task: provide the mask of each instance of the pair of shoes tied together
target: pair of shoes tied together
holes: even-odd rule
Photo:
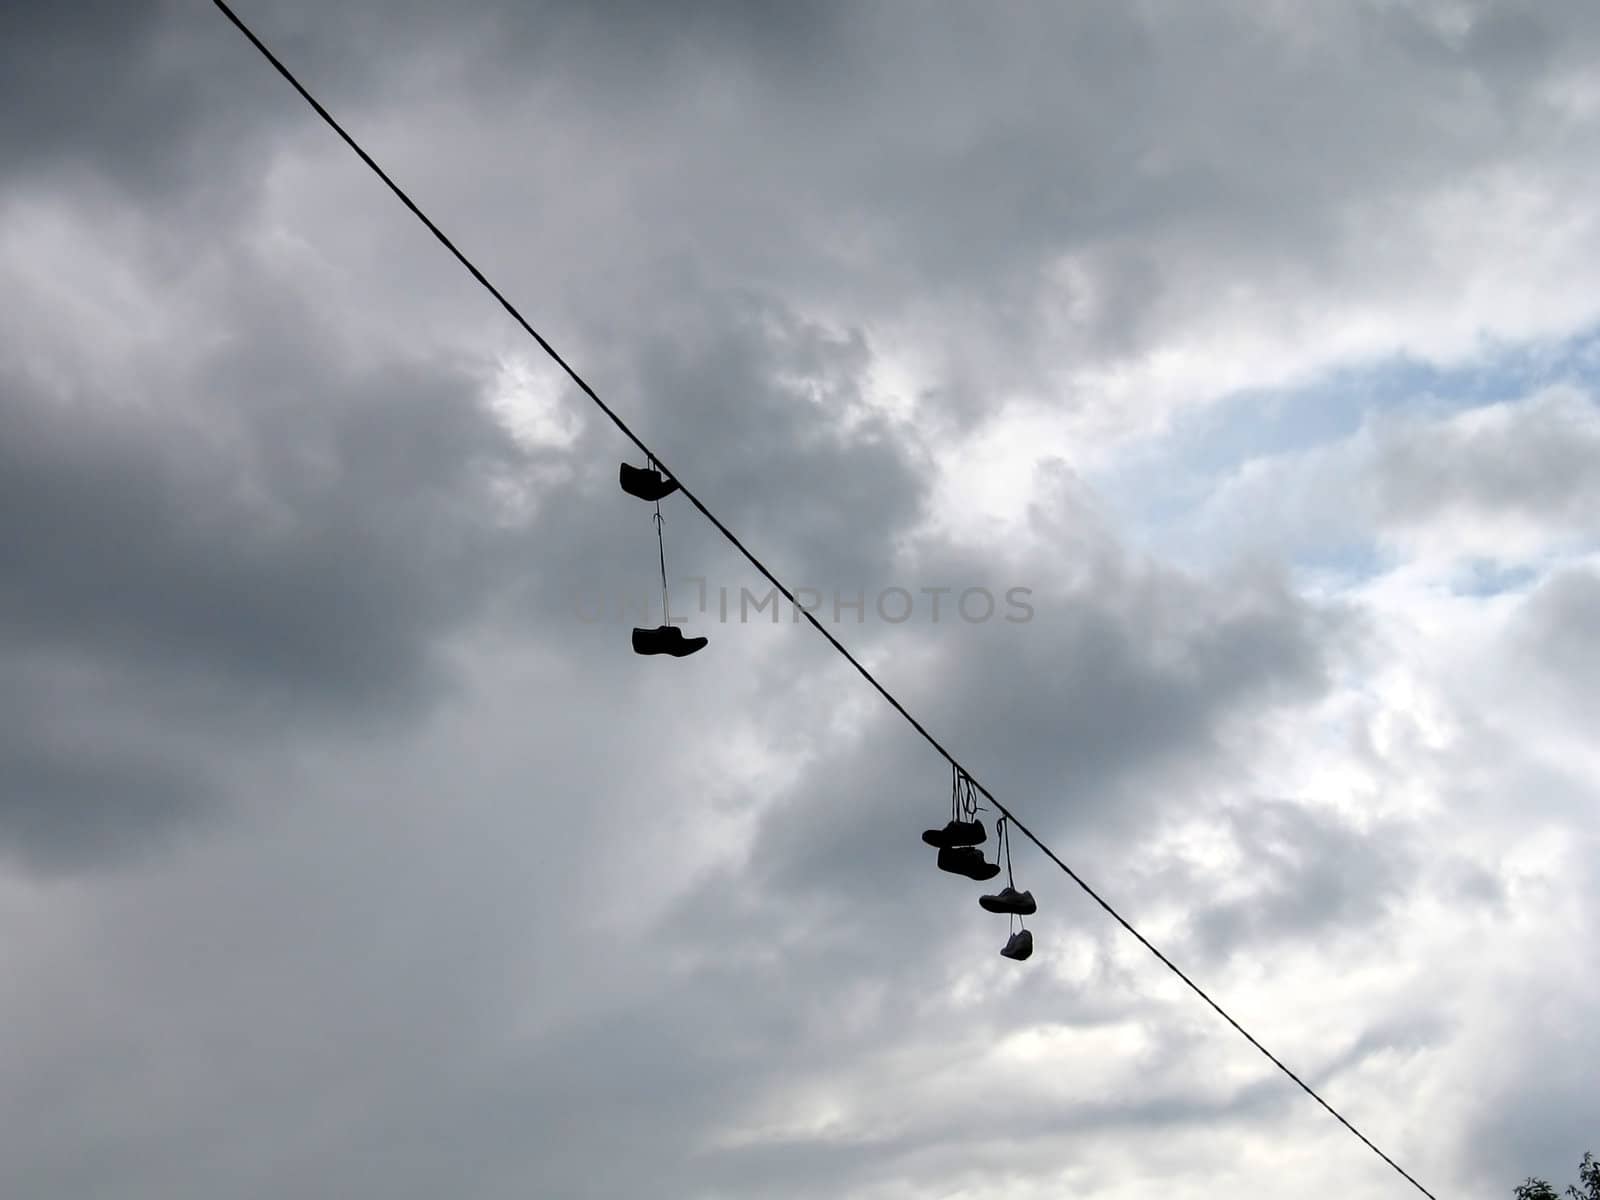
[[[987,880],[998,874],[998,865],[987,862],[977,847],[987,841],[987,833],[982,822],[977,817],[976,793],[970,780],[959,768],[953,768],[950,819],[942,828],[925,830],[922,836],[922,842],[939,850],[937,865],[940,870],[979,881]]]
[[[682,629],[671,623],[660,500],[678,490],[680,485],[659,469],[651,458],[644,469],[624,462],[620,465],[619,479],[622,490],[628,494],[655,504],[654,520],[658,539],[658,555],[661,579],[663,624],[653,629],[635,627],[632,632],[632,649],[639,655],[665,655],[682,658],[696,653],[708,644],[707,637],[686,637]]]
[[[1032,933],[1024,927],[1016,928],[1023,917],[1034,914],[1038,909],[1031,892],[1016,890],[1010,850],[1010,823],[1008,817],[1001,817],[996,824],[997,843],[1004,853],[1008,881],[1008,885],[995,894],[981,896],[978,903],[987,912],[1007,915],[1014,926],[1008,941],[999,953],[1004,957],[1018,961],[1026,960],[1033,952]]]

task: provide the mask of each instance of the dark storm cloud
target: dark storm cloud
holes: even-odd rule
[[[243,427],[215,436],[141,413],[131,420],[30,396],[12,382],[1,396],[7,433],[0,470],[0,542],[8,584],[0,601],[0,637],[66,645],[152,666],[229,674],[246,690],[278,691],[283,701],[312,704],[391,699],[424,685],[426,643],[433,632],[469,612],[485,581],[484,546],[493,536],[475,472],[488,460],[516,457],[462,379],[413,372],[366,378],[298,372],[290,364],[307,358],[282,354],[275,371],[258,362],[254,376],[237,360],[219,365],[210,383]],[[282,395],[253,405],[240,391]]]
[[[43,0],[16,0],[0,19],[0,184],[42,172],[89,171],[124,189],[141,203],[193,202],[238,183],[242,164],[261,149],[261,134],[306,120],[292,92],[211,4],[186,0],[99,0],[63,5]],[[378,58],[371,53],[383,29],[406,28],[415,39],[438,31],[423,5],[399,2],[376,7],[278,4],[271,9],[274,48],[294,60],[292,69],[309,72],[331,101],[347,101],[368,91]],[[235,6],[249,23],[267,15],[247,2]]]
[[[1256,5],[1132,7],[1109,3],[979,10],[930,23],[916,7],[806,8],[808,28],[769,39],[769,17],[718,23],[688,20],[671,32],[631,8],[557,20],[546,38],[546,10],[504,9],[505,88],[524,86],[531,75],[558,94],[566,120],[599,122],[626,145],[668,138],[673,149],[640,181],[672,216],[652,230],[655,238],[878,314],[943,311],[972,327],[954,333],[943,390],[962,403],[961,373],[977,364],[996,385],[1030,375],[1033,354],[1118,356],[1141,352],[1176,322],[1216,306],[1219,292],[1250,278],[1262,287],[1336,281],[1373,266],[1354,246],[1370,218],[1430,193],[1443,177],[1544,149],[1553,139],[1589,137],[1534,84],[1548,78],[1577,79],[1600,28],[1587,6],[1483,8],[1460,37],[1430,8],[1365,4],[1263,15]],[[552,48],[569,28],[586,53],[569,64]],[[1049,316],[1040,306],[1044,290],[1065,288],[1065,306]],[[1049,274],[1069,254],[1078,272],[1064,280]],[[543,54],[531,72],[523,53]],[[978,329],[1004,347],[983,346]]]
[[[9,685],[0,696],[0,712],[7,717],[0,733],[0,849],[7,859],[49,872],[82,870],[160,846],[171,831],[211,815],[220,801],[209,771],[144,747],[116,748],[91,737],[63,738],[63,728],[53,729],[22,708],[25,697],[14,695]]]
[[[149,203],[194,202],[193,193],[235,185],[239,153],[254,147],[254,137],[274,115],[260,103],[272,93],[267,78],[217,54],[228,49],[211,6],[174,0],[108,0],[62,5],[42,0],[20,0],[0,16],[0,186],[27,178],[94,175]]]
[[[499,76],[474,69],[477,89],[559,88],[565,120],[588,118],[626,138],[671,121],[678,168],[656,182],[689,227],[713,219],[727,250],[754,252],[802,277],[851,269],[854,257],[828,245],[871,239],[876,269],[856,287],[991,283],[984,321],[1032,320],[1036,272],[1061,250],[1092,249],[1090,290],[1076,307],[1084,343],[1142,343],[1133,326],[1158,318],[1186,267],[1286,251],[1304,262],[1307,232],[1335,233],[1339,209],[1355,193],[1407,188],[1538,136],[1543,102],[1528,82],[1579,65],[1600,28],[1587,6],[1486,6],[1457,38],[1424,7],[1361,5],[1264,19],[1254,5],[1138,10],[1111,3],[968,12],[949,22],[927,22],[915,6],[738,6],[712,0],[688,5],[482,5],[448,15],[423,4],[239,5],[242,16],[334,102],[400,96],[397,64],[424,64],[454,80],[453,51],[465,45],[498,58]],[[63,153],[146,171],[195,136],[200,122],[230,121],[230,140],[268,124],[302,126],[312,120],[224,19],[206,4],[12,5],[8,112],[35,114],[6,127],[16,153]],[[698,129],[683,86],[699,76],[732,87],[749,102],[744,114],[709,112]],[[1193,226],[1210,248],[1122,245],[1114,239],[1180,229]],[[1203,61],[1187,53],[1198,35],[1225,61]],[[1349,38],[1367,47],[1360,60],[1339,53]],[[1484,114],[1483,122],[1445,119],[1453,110]],[[1292,103],[1260,104],[1260,94],[1286,95]]]
[[[8,690],[19,681],[19,664],[52,655],[66,681],[80,662],[120,682],[109,700],[83,688],[48,720],[65,733],[89,737],[102,712],[140,714],[153,724],[246,738],[280,728],[386,720],[426,708],[448,682],[432,658],[436,638],[470,618],[518,560],[510,551],[522,532],[498,528],[487,479],[528,462],[484,408],[475,381],[450,370],[412,364],[370,370],[346,366],[296,303],[248,306],[237,326],[241,340],[187,381],[192,403],[154,411],[124,396],[73,394],[8,371],[0,382],[0,656],[10,663]],[[159,748],[130,754],[124,768],[108,749],[85,757],[50,750],[37,729],[0,752],[0,828],[50,858],[73,858],[69,843],[81,836],[83,852],[108,853],[144,819],[155,827],[189,815],[212,788],[205,757]]]
[[[163,126],[180,125],[165,136],[186,132],[193,117],[194,98],[147,71],[155,42],[170,9],[156,0],[108,0],[61,6],[45,0],[16,0],[0,19],[0,156],[10,171],[33,160],[74,152],[92,156],[136,156],[132,143],[144,142]]]
[[[68,170],[92,172],[146,203],[208,204],[233,187],[245,163],[268,148],[267,136],[309,129],[317,120],[218,9],[197,0],[97,0],[65,6],[40,0],[17,0],[0,19],[0,181]],[[636,89],[653,74],[646,66],[726,55],[771,68],[794,63],[809,45],[826,56],[832,22],[818,6],[775,7],[770,11],[714,0],[666,9],[640,4],[608,6],[602,19],[585,4],[563,3],[447,10],[423,0],[364,0],[332,6],[295,0],[267,5],[241,0],[230,7],[338,114],[349,115],[382,98],[422,99],[395,70],[397,64],[428,69],[440,83],[458,67],[450,55],[464,46],[492,47],[523,80],[581,60],[596,89]]]

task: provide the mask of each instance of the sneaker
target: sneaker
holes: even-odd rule
[[[965,876],[976,881],[985,881],[997,875],[999,871],[999,866],[985,861],[980,850],[970,846],[961,847],[944,847],[940,849],[937,861],[938,869]]]
[[[632,632],[632,649],[640,655],[652,655],[665,654],[677,657],[685,657],[703,649],[708,643],[708,637],[687,638],[680,627],[673,625],[665,625],[654,629],[634,628]]]
[[[1018,892],[1008,885],[997,894],[981,896],[979,900],[981,907],[990,912],[1000,914],[1031,915],[1036,912],[1036,904],[1030,891]]]
[[[976,819],[971,821],[950,821],[941,830],[928,830],[923,833],[922,839],[926,844],[938,848],[979,845],[986,841],[986,832],[981,821]]]
[[[622,490],[629,494],[650,502],[658,501],[677,490],[679,486],[676,481],[666,477],[653,468],[638,468],[622,462],[619,473]]]
[[[1023,929],[1011,935],[1006,945],[1001,951],[1002,956],[1019,961],[1023,961],[1030,957],[1033,951],[1033,942],[1030,930]]]

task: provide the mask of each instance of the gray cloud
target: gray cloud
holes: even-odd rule
[[[0,846],[29,866],[49,871],[78,870],[159,846],[170,830],[200,820],[219,803],[213,781],[181,760],[172,761],[141,747],[118,749],[81,736],[76,744],[52,744],[52,731],[11,710],[4,737],[0,739]],[[7,694],[5,709],[14,709],[20,698]]]
[[[1250,896],[1203,907],[1192,919],[1194,937],[1202,953],[1213,959],[1247,945],[1258,953],[1283,939],[1338,935],[1363,938],[1372,947],[1372,930],[1411,889],[1420,873],[1414,835],[1398,827],[1359,830],[1290,802],[1259,800],[1227,816],[1228,831],[1253,880]]]
[[[1418,419],[1385,424],[1376,431],[1375,479],[1382,518],[1399,524],[1415,524],[1453,510],[1481,516],[1516,516],[1550,523],[1561,528],[1586,528],[1600,503],[1600,407],[1584,392],[1558,388],[1514,405],[1447,420]]]
[[[446,370],[361,372],[343,366],[292,303],[274,314],[287,321],[253,320],[243,352],[225,353],[190,381],[192,409],[152,410],[127,397],[75,397],[13,372],[0,385],[0,415],[8,432],[0,451],[0,654],[9,665],[1,702],[27,713],[42,687],[71,697],[48,718],[61,724],[62,749],[47,751],[37,717],[1,756],[4,826],[47,857],[73,857],[73,838],[110,853],[117,838],[190,815],[214,789],[213,767],[187,750],[88,750],[72,745],[106,737],[101,714],[141,714],[152,722],[145,735],[167,726],[236,740],[331,721],[352,727],[425,709],[448,682],[433,650],[443,633],[471,618],[513,562],[514,533],[495,528],[485,477],[526,460],[483,407],[471,380]],[[100,685],[70,683],[87,668],[103,678]]]
[[[1513,649],[1518,665],[1532,668],[1523,684],[1535,683],[1549,693],[1556,713],[1563,710],[1587,722],[1600,708],[1600,602],[1600,573],[1574,569],[1553,574],[1526,599],[1513,632]]]
[[[574,596],[654,598],[655,555],[648,509],[616,492],[615,465],[626,446],[609,426],[591,423],[567,451],[522,449],[487,410],[481,376],[446,367],[356,371],[342,363],[299,302],[282,298],[237,309],[246,340],[195,369],[195,397],[228,399],[206,416],[65,405],[31,381],[13,377],[2,395],[9,433],[0,485],[1,540],[11,584],[0,599],[0,646],[54,646],[137,674],[148,706],[212,729],[223,710],[244,730],[265,722],[392,720],[425,711],[450,683],[435,649],[448,632],[492,613],[496,596],[515,596],[525,616],[578,639],[571,647],[626,646],[626,627],[580,623]],[[879,417],[845,435],[826,415],[852,400],[871,355],[859,336],[838,343],[768,305],[668,357],[663,342],[644,348],[637,369],[674,422],[655,439],[667,461],[695,461],[714,436],[729,446],[695,482],[731,523],[798,578],[829,582],[863,578],[919,508],[926,486]],[[699,574],[718,586],[766,591],[679,500],[667,504],[674,581]],[[492,488],[497,481],[552,467],[531,522],[507,520]],[[22,811],[36,812],[39,781],[19,763],[6,788]]]

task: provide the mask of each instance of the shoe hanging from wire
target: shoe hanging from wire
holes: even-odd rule
[[[998,874],[999,866],[986,861],[977,846],[986,840],[987,834],[977,815],[976,791],[971,781],[959,767],[952,766],[951,820],[942,829],[925,831],[922,836],[924,843],[938,848],[937,866],[940,870],[965,876],[976,881],[986,881]]]
[[[623,490],[639,498],[654,501],[655,507],[653,518],[657,535],[662,595],[662,610],[663,624],[653,629],[635,627],[632,632],[632,649],[640,655],[665,655],[684,657],[696,653],[709,643],[706,637],[687,638],[680,627],[671,623],[669,593],[664,550],[663,518],[660,507],[660,499],[678,488],[676,482],[665,478],[652,458],[647,468],[635,468],[626,463],[622,463],[620,479]]]
[[[1004,852],[1008,885],[998,893],[980,897],[980,906],[989,912],[1009,915],[1012,930],[1009,940],[1001,952],[1003,956],[1020,961],[1029,957],[1033,949],[1032,936],[1021,919],[1038,911],[1031,891],[1017,892],[1011,858],[1008,820],[1003,816],[996,821],[997,842]]]
[[[620,466],[620,483],[623,491],[648,502],[657,502],[680,488],[677,482],[666,476],[651,457],[643,469],[624,462]]]
[[[965,781],[958,768],[952,767],[950,819],[942,829],[928,829],[922,835],[922,839],[927,845],[938,848],[981,845],[987,840],[987,833],[980,819],[967,819],[968,810],[975,814],[977,807],[970,789],[970,783]]]

